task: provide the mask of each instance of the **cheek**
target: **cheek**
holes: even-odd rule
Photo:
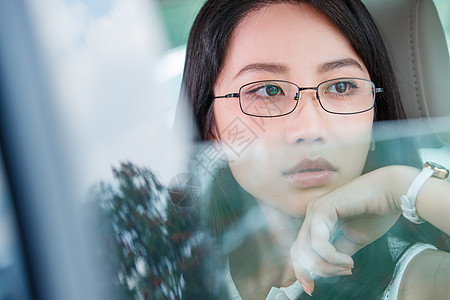
[[[265,132],[264,125],[261,121],[261,119],[248,116],[242,113],[237,102],[224,102],[227,101],[234,101],[232,100],[226,100],[224,101],[216,101],[214,104],[215,126],[215,134],[227,156],[230,162],[239,161],[244,159],[248,159],[255,143],[260,141]]]
[[[287,212],[298,204],[298,200],[290,201],[286,198],[279,199],[281,195],[289,194],[293,191],[289,191],[281,175],[280,163],[283,163],[279,153],[283,150],[276,141],[271,140],[269,136],[262,136],[257,139],[239,156],[234,153],[228,155],[230,169],[235,179],[243,189],[260,201],[283,211]]]
[[[242,113],[238,105],[231,105],[236,103],[225,103],[217,101],[214,106],[216,136],[221,147],[227,157],[231,171],[237,182],[249,193],[255,196],[255,191],[263,191],[267,192],[273,182],[273,172],[279,159],[274,156],[280,151],[274,148],[281,146],[282,142],[274,130],[267,130],[268,121],[263,119],[251,117]]]
[[[340,183],[344,183],[351,180],[360,175],[365,165],[370,146],[372,136],[373,116],[373,111],[351,116],[344,116],[344,119],[339,122],[334,124],[340,124],[337,126],[333,126],[332,133],[336,146],[336,151],[335,155],[336,163],[340,165],[340,169],[342,172],[342,178]]]
[[[335,119],[330,128],[331,133],[338,143],[342,143],[344,145],[350,145],[354,144],[356,145],[369,143],[371,139],[372,130],[373,122],[373,111],[355,115],[343,116],[337,116],[337,119]]]

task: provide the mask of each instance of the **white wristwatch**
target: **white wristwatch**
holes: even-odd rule
[[[426,222],[416,214],[416,209],[416,204],[415,206],[417,196],[422,186],[426,181],[426,180],[432,176],[442,179],[446,179],[449,175],[449,170],[442,166],[436,163],[430,162],[424,162],[422,170],[416,178],[414,179],[409,188],[406,195],[402,195],[401,200],[401,207],[403,211],[403,216],[413,223],[420,224]]]

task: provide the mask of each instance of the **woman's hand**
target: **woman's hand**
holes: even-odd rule
[[[314,288],[313,274],[323,277],[350,275],[354,264],[351,256],[386,233],[399,217],[401,210],[395,195],[393,185],[395,185],[393,167],[382,168],[359,177],[339,188],[309,203],[304,221],[296,240],[291,248],[291,258],[296,276],[307,293],[311,295]],[[412,179],[419,170],[408,167]]]

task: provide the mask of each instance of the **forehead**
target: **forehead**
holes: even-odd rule
[[[342,33],[334,26],[328,18],[315,8],[307,4],[302,3],[298,4],[275,4],[264,7],[252,12],[241,21],[233,32],[227,49],[222,71],[228,76],[236,76],[243,66],[253,63],[278,63],[289,66],[293,69],[300,68],[303,72],[312,71],[325,62],[339,59],[352,58],[364,66],[361,60]]]

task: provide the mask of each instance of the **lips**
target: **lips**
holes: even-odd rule
[[[329,162],[323,158],[318,158],[313,160],[309,159],[305,159],[301,161],[289,170],[282,175],[290,182],[294,184],[303,188],[308,188],[320,186],[324,184],[329,181],[336,172],[336,168]]]

